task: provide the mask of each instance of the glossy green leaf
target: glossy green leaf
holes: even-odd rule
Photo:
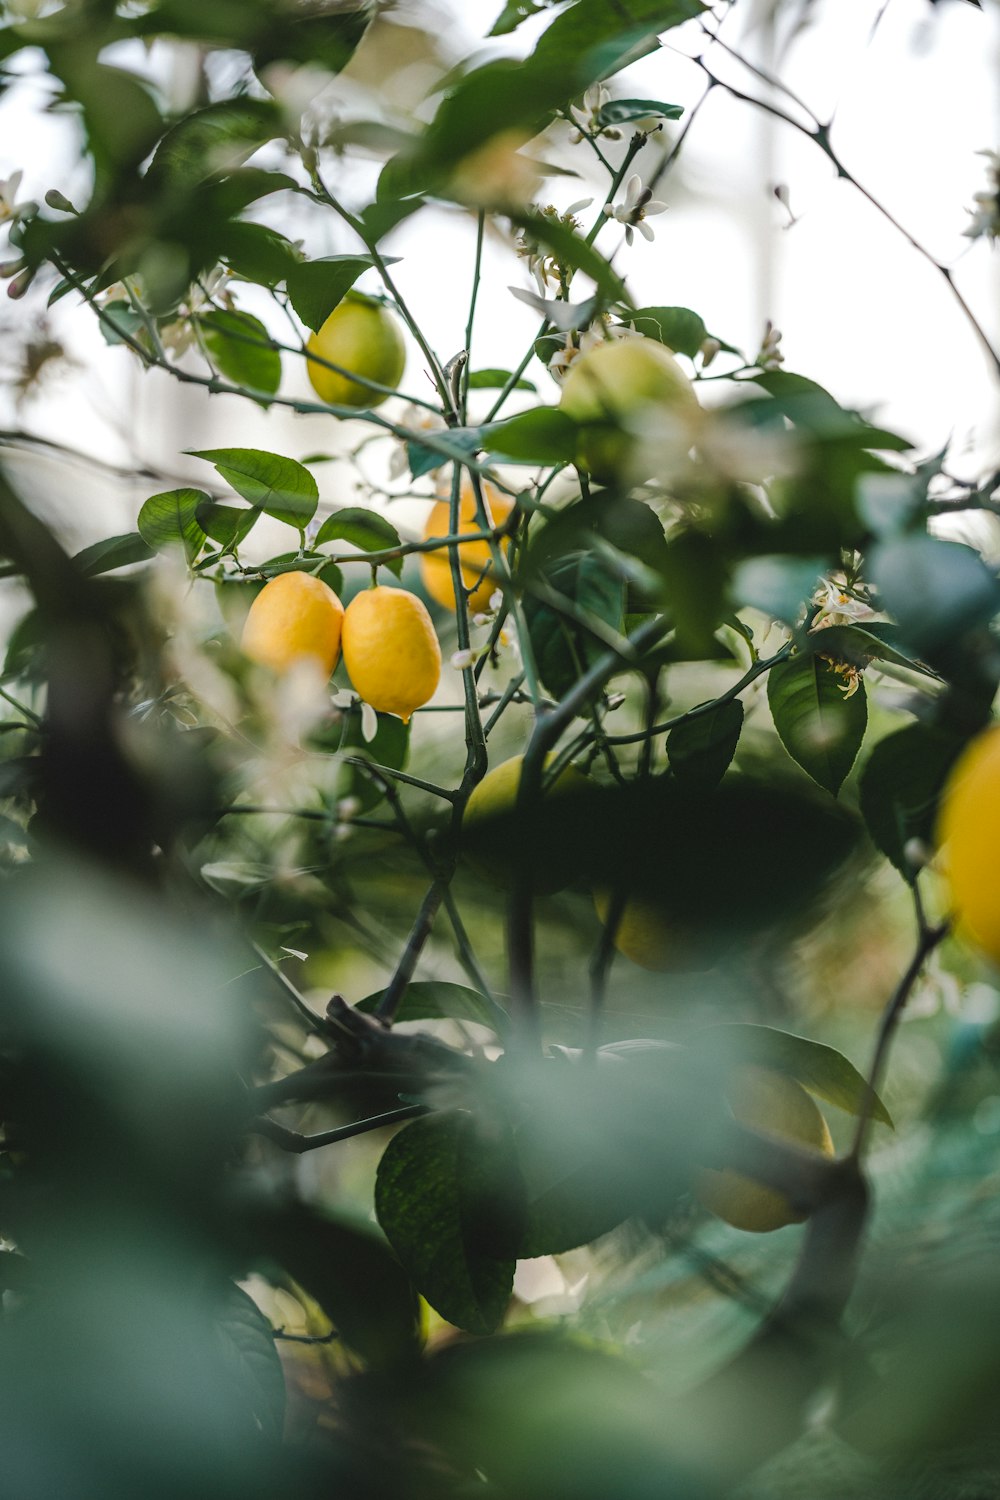
[[[946,779],[965,743],[957,736],[929,725],[913,723],[882,739],[874,748],[862,770],[859,780],[860,807],[873,842],[907,880],[912,882],[917,871],[905,852],[909,840],[918,840],[929,848],[934,846],[939,803]]]
[[[396,1017],[397,1021],[417,1021],[431,1019],[452,1019],[477,1023],[495,1030],[499,1019],[504,1019],[501,1012],[498,1018],[497,1008],[487,997],[465,985],[444,981],[414,981],[408,985]],[[385,991],[380,990],[359,1002],[355,1008],[368,1014],[375,1011]]]
[[[836,796],[860,749],[867,723],[867,705],[864,687],[860,687],[849,697],[845,695],[846,680],[827,662],[818,656],[801,653],[773,666],[768,675],[768,700],[776,730],[789,755],[821,786]]]
[[[586,667],[607,650],[607,642],[554,600],[540,599],[529,592],[524,601],[524,613],[542,684],[557,698],[570,690]],[[566,557],[546,570],[543,576],[545,585],[578,609],[613,631],[621,632],[624,612],[624,588],[621,578],[616,576],[601,559],[590,553],[577,553]]]
[[[85,548],[74,557],[73,561],[84,576],[91,577],[112,571],[120,567],[147,561],[155,554],[140,533],[129,533],[106,538]]]
[[[597,124],[602,127],[635,122],[652,118],[674,120],[681,118],[684,112],[684,106],[663,103],[656,100],[628,98],[610,100],[601,107],[597,116]]]
[[[235,384],[272,395],[279,389],[282,370],[280,352],[272,346],[271,337],[265,325],[257,318],[241,311],[217,310],[199,316],[198,323],[209,355],[221,374]]]
[[[394,526],[380,514],[368,509],[351,507],[338,510],[324,520],[315,539],[315,545],[320,546],[328,542],[342,540],[359,549],[360,553],[375,553],[401,546],[401,539]],[[379,565],[388,567],[397,577],[401,575],[403,559],[397,556]]]
[[[187,114],[162,137],[148,168],[149,179],[172,187],[193,185],[212,177],[222,177],[241,165],[259,147],[282,132],[284,127],[281,113],[274,101],[245,98],[219,101]]]
[[[300,263],[298,254],[287,238],[267,225],[234,220],[220,230],[217,243],[217,257],[235,274],[251,282],[273,289],[294,275]]]
[[[468,389],[499,389],[504,387],[512,377],[513,372],[504,369],[491,367],[472,372],[468,379]],[[512,388],[519,390],[536,391],[536,387],[533,382],[522,376],[517,379]]]
[[[295,460],[262,450],[242,448],[226,448],[209,450],[189,450],[192,456],[202,458],[213,464],[221,476],[254,508],[301,530],[307,525],[315,512],[318,501],[318,485],[309,470]]]
[[[376,1177],[375,1204],[379,1223],[420,1293],[443,1318],[470,1333],[492,1334],[503,1318],[512,1292],[514,1261],[492,1254],[491,1219],[497,1214],[503,1222],[503,1198],[509,1190],[504,1164],[495,1164],[487,1141],[477,1136],[471,1115],[453,1109],[413,1121],[393,1138],[380,1161]]]
[[[289,298],[296,313],[305,326],[316,333],[360,276],[375,264],[374,258],[369,254],[334,255],[317,260],[300,262],[290,274],[287,281]],[[387,257],[383,262],[388,265],[396,263],[399,257]]]
[[[774,1070],[794,1079],[810,1092],[853,1115],[861,1114],[871,1093],[866,1080],[854,1065],[835,1048],[791,1033],[765,1026],[739,1023],[713,1026],[696,1034],[692,1046],[734,1066],[750,1064]],[[891,1127],[893,1122],[884,1104],[876,1093],[873,1098],[872,1117]]]
[[[197,506],[196,519],[208,537],[224,548],[238,547],[258,520],[261,512],[257,510],[207,500]]]
[[[141,507],[138,518],[138,530],[149,547],[158,550],[182,545],[189,562],[195,558],[203,545],[206,534],[198,518],[199,508],[211,504],[211,497],[203,491],[192,488],[182,488],[150,496]]]
[[[707,786],[715,785],[723,776],[733,760],[743,726],[744,714],[743,706],[738,698],[713,706],[706,712],[675,726],[667,735],[666,745],[671,771],[681,782],[693,782]]]
[[[541,407],[517,415],[503,422],[495,423],[481,429],[482,438],[486,451],[500,460],[521,463],[550,465],[571,462],[576,454],[578,435],[577,423],[556,407]]]

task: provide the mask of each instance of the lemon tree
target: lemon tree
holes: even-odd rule
[[[1000,364],[976,272],[1000,236],[997,153],[963,163],[942,126],[949,190],[927,247],[901,201],[883,208],[835,110],[800,93],[799,34],[821,46],[833,19],[688,0],[515,0],[445,26],[441,6],[163,0],[55,6],[19,3],[0,30],[6,106],[39,123],[8,141],[61,138],[50,183],[32,162],[0,181],[13,412],[0,437],[0,565],[8,630],[0,689],[0,1258],[5,1462],[17,1500],[342,1494],[530,1500],[801,1494],[832,1500],[996,1492],[993,1220],[1000,925],[996,465],[950,386],[934,432],[905,396],[905,349],[887,335],[871,360],[862,286],[809,279],[822,314],[850,332],[836,358],[762,320],[794,307],[795,275],[770,278],[782,302],[751,314],[692,197],[704,181],[742,223],[729,150],[712,157],[711,130],[744,130],[759,110],[828,172],[839,216],[853,199],[883,227],[876,263],[891,324],[891,243],[922,252],[925,363],[982,383]],[[157,443],[146,443],[144,404],[115,412],[144,463],[107,473],[89,403],[142,370],[156,399]],[[822,198],[759,178],[748,189],[798,236],[820,221]],[[984,47],[979,6],[939,7],[921,23],[967,39],[963,102]],[[122,519],[103,527],[90,503],[57,509],[41,476],[57,464],[80,496],[96,474]],[[46,380],[57,370],[66,432],[41,419]],[[893,103],[900,153],[927,123]],[[950,309],[964,332],[947,361],[935,344]]]

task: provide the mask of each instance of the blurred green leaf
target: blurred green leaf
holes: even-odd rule
[[[659,118],[673,120],[681,118],[685,107],[649,99],[620,98],[611,100],[601,106],[597,116],[597,123],[601,126],[615,125],[634,122],[649,118]]]
[[[199,509],[207,504],[211,505],[211,497],[201,490],[190,488],[183,488],[157,494],[146,500],[140,510],[138,518],[138,529],[147,545],[155,550],[182,545],[189,561],[193,560],[201,549],[206,534],[198,518]]]
[[[860,447],[900,451],[909,450],[913,445],[900,435],[869,425],[856,413],[841,406],[829,392],[815,381],[789,371],[772,370],[751,377],[752,382],[767,392],[784,416],[796,425],[822,438],[851,439]]]
[[[148,561],[155,553],[139,533],[129,533],[104,539],[85,548],[74,557],[73,561],[84,577],[93,577],[132,564]]]
[[[282,133],[284,126],[280,109],[273,101],[243,97],[215,102],[186,114],[166,132],[155,151],[147,171],[148,178],[162,187],[189,186],[231,173],[262,145]]]
[[[238,448],[188,450],[192,456],[202,458],[213,464],[221,476],[258,511],[263,512],[300,530],[306,526],[315,512],[318,501],[318,485],[309,470],[295,460],[262,450]]]
[[[879,543],[871,553],[870,574],[882,607],[894,616],[909,648],[921,655],[952,646],[968,631],[989,621],[1000,609],[1000,583],[975,549],[960,543],[921,534],[897,536]]]
[[[778,555],[761,555],[747,559],[736,566],[733,572],[731,591],[734,601],[740,606],[751,606],[790,625],[796,624],[829,565],[828,560],[822,557],[790,557]]]
[[[768,701],[778,735],[789,754],[816,783],[836,796],[860,749],[867,723],[867,702],[863,685],[848,697],[844,693],[845,680],[830,663],[816,655],[800,653],[771,667],[768,677]]]
[[[221,374],[233,383],[273,395],[279,388],[282,370],[280,352],[271,345],[271,337],[261,320],[242,311],[218,310],[199,315],[197,321],[210,356]]]
[[[314,261],[300,261],[288,276],[287,289],[293,308],[305,326],[314,332],[319,330],[360,276],[375,264],[374,258],[369,254],[333,255]],[[388,265],[397,263],[399,257],[386,257],[383,263]]]
[[[472,372],[469,376],[468,383],[469,389],[491,389],[504,387],[512,377],[512,372],[504,369],[491,367]],[[513,389],[530,391],[534,392],[537,388],[532,382],[524,377],[519,377],[514,384]]]
[[[272,289],[294,275],[300,263],[297,252],[287,238],[267,225],[236,220],[221,226],[213,246],[213,256],[223,262],[232,272],[249,281]]]
[[[271,1327],[250,1297],[237,1286],[229,1285],[214,1322],[222,1357],[222,1370],[246,1401],[258,1431],[277,1442],[282,1436],[285,1414],[285,1385],[282,1365],[276,1349]]]
[[[906,879],[912,883],[918,870],[904,852],[913,838],[933,848],[939,801],[945,781],[965,743],[960,737],[930,725],[914,723],[885,737],[875,746],[861,772],[859,784],[860,805],[871,839]]]
[[[695,655],[712,653],[715,633],[725,616],[726,563],[721,551],[712,538],[696,530],[679,528],[672,531],[663,558],[655,566],[664,583],[662,601],[674,623],[677,641],[682,649]]]
[[[541,680],[548,691],[558,698],[570,690],[582,671],[607,649],[607,642],[557,605],[529,595],[524,600],[524,614]],[[624,621],[624,586],[600,558],[588,553],[576,553],[565,557],[544,570],[541,576],[546,585],[566,598],[567,602],[614,631],[621,632]]]
[[[549,1],[543,0],[539,4],[534,0],[507,0],[505,7],[488,34],[494,36],[508,34],[513,31],[525,20],[537,14],[542,13]]]
[[[527,239],[542,245],[562,264],[574,271],[581,271],[593,280],[599,292],[607,302],[623,303],[628,308],[631,300],[620,277],[603,255],[586,242],[584,237],[557,218],[537,212],[519,212],[511,210],[507,216],[523,230]]]
[[[689,781],[710,786],[720,781],[733,759],[739,741],[744,719],[743,706],[739,699],[732,699],[674,727],[667,735],[666,746],[671,771],[680,781]]]
[[[498,1016],[493,1003],[477,991],[460,984],[444,981],[413,981],[407,987],[395,1019],[400,1022],[433,1019],[453,1019],[473,1022],[496,1030]],[[358,1002],[355,1008],[365,1013],[375,1012],[385,991],[380,990]]]
[[[692,1040],[692,1047],[733,1066],[751,1064],[777,1071],[795,1079],[810,1092],[853,1115],[862,1114],[871,1091],[864,1077],[846,1057],[833,1047],[788,1032],[754,1024],[731,1023],[713,1026],[698,1032]],[[872,1113],[874,1118],[892,1127],[893,1122],[882,1100],[874,1094]]]
[[[503,1187],[497,1191],[488,1143],[475,1132],[472,1117],[459,1111],[445,1111],[411,1122],[393,1138],[379,1162],[374,1201],[379,1222],[419,1292],[444,1319],[471,1333],[493,1333],[504,1317],[512,1291],[514,1260],[497,1258],[491,1249],[490,1220],[498,1212],[504,1218]]]

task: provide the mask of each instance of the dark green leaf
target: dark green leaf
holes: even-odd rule
[[[541,407],[517,415],[505,421],[491,424],[480,431],[486,451],[505,460],[519,463],[551,465],[573,461],[576,453],[578,437],[577,423],[556,407]]]
[[[489,368],[473,372],[469,375],[468,382],[469,389],[492,389],[504,387],[512,377],[512,372],[498,368]],[[514,384],[513,389],[535,391],[536,387],[531,381],[523,377],[519,377]]]
[[[934,727],[916,722],[886,737],[875,746],[860,774],[859,787],[861,810],[873,842],[909,882],[915,878],[916,869],[905,853],[907,843],[914,838],[933,848],[939,802],[944,783],[964,745],[962,739]]]
[[[225,225],[219,235],[217,245],[217,258],[223,261],[232,272],[249,281],[273,289],[294,274],[300,264],[298,254],[286,237],[266,225],[241,221],[235,221]]]
[[[302,530],[312,518],[318,502],[318,487],[315,479],[306,468],[295,460],[262,450],[239,448],[209,450],[189,450],[192,455],[213,463],[220,475],[257,510]]]
[[[490,1220],[504,1212],[504,1198],[510,1190],[502,1168],[492,1181],[492,1154],[486,1142],[477,1138],[472,1117],[459,1111],[446,1111],[413,1121],[393,1138],[379,1163],[374,1200],[379,1223],[421,1294],[443,1318],[472,1333],[491,1334],[503,1319],[512,1292],[514,1260],[497,1258],[491,1252]]]
[[[311,331],[318,331],[360,276],[375,264],[374,257],[366,254],[332,256],[317,260],[300,262],[288,276],[287,287],[290,301],[299,318]],[[384,264],[395,264],[398,257],[387,257]]]
[[[416,981],[410,983],[405,992],[401,1006],[396,1015],[396,1021],[416,1021],[430,1019],[454,1019],[473,1022],[495,1030],[498,1022],[497,1008],[488,998],[467,986],[445,981]],[[374,1012],[385,991],[381,990],[358,1002],[356,1009],[366,1013]]]
[[[303,7],[300,14],[279,6],[274,21],[260,32],[253,48],[255,66],[260,69],[272,62],[279,61],[320,67],[337,74],[347,65],[362,40],[375,12],[372,0],[357,0],[357,4],[333,10],[325,5],[312,13]]]
[[[712,539],[698,531],[678,529],[671,534],[662,560],[655,565],[663,580],[663,602],[674,623],[677,640],[681,648],[694,656],[712,653],[715,633],[724,617],[726,580],[725,563],[718,547]]]
[[[970,630],[989,621],[1000,609],[1000,585],[977,551],[967,545],[921,534],[897,536],[878,544],[871,555],[871,579],[877,589],[881,606],[895,617],[908,646],[920,655],[951,646]]]
[[[853,1115],[861,1114],[871,1093],[865,1078],[847,1058],[833,1047],[765,1026],[739,1023],[714,1026],[696,1034],[693,1047],[734,1065],[753,1064],[782,1073],[796,1080],[810,1092]],[[880,1098],[874,1094],[872,1116],[892,1127],[892,1119]]]
[[[730,591],[737,606],[751,606],[793,626],[802,614],[804,607],[811,598],[829,564],[827,559],[819,556],[802,558],[777,555],[763,555],[747,559],[734,569]]]
[[[733,759],[743,725],[744,711],[740,699],[732,699],[674,727],[667,736],[666,745],[671,771],[680,780],[710,786],[720,781]]]
[[[240,1403],[245,1403],[256,1431],[276,1442],[281,1440],[285,1414],[285,1384],[281,1361],[276,1349],[271,1326],[250,1297],[237,1286],[231,1285],[228,1289],[222,1306],[215,1319],[215,1328],[222,1354],[221,1366],[224,1377],[228,1378]]]
[[[441,468],[444,464],[453,462],[448,456],[417,441],[410,440],[406,444],[409,466],[413,477],[417,478]],[[460,454],[473,454],[481,445],[482,439],[481,428],[455,428],[448,431],[446,436],[450,446]]]
[[[49,58],[53,71],[64,81],[66,97],[81,104],[89,146],[99,170],[108,173],[136,168],[152,148],[163,129],[163,121],[146,84],[132,73],[97,62],[90,47],[64,43],[49,46]]]
[[[376,733],[371,741],[364,740],[362,708],[355,701],[338,721],[313,732],[309,743],[328,754],[350,752],[353,761],[361,761],[396,770],[405,769],[408,760],[411,726],[392,714],[380,713],[376,714]],[[344,760],[337,785],[337,798],[356,797],[362,813],[369,811],[384,799],[385,778],[381,775],[368,775],[360,765]]]
[[[191,186],[213,177],[223,177],[238,167],[263,144],[281,133],[285,128],[280,110],[274,102],[244,98],[219,101],[187,114],[162,137],[148,168],[149,179],[174,186]]]
[[[127,565],[147,561],[154,555],[151,548],[139,533],[129,533],[104,539],[85,548],[74,557],[73,561],[84,576],[90,577],[105,573]]]
[[[594,633],[553,601],[543,601],[529,594],[524,600],[524,613],[541,680],[549,692],[558,697],[569,691],[585,668],[607,650],[607,641]],[[565,598],[569,606],[575,606],[614,631],[622,631],[624,609],[624,588],[621,578],[616,576],[601,559],[592,554],[577,553],[564,558],[545,571],[543,579],[546,586]]]
[[[279,388],[282,370],[280,353],[272,344],[267,328],[259,319],[241,311],[219,310],[200,315],[198,321],[209,354],[221,374],[234,383],[256,391],[274,394]]]
[[[315,539],[316,547],[332,541],[343,540],[358,548],[361,553],[374,553],[402,546],[399,534],[389,521],[374,511],[362,508],[345,508],[335,512],[323,522]],[[382,564],[387,567],[398,577],[402,570],[402,558],[396,557]]]
[[[633,122],[649,118],[659,118],[673,120],[680,119],[685,110],[681,105],[666,104],[653,99],[611,99],[598,110],[597,122],[601,127]]]
[[[148,546],[156,550],[182,545],[189,562],[196,557],[205,539],[205,532],[198,519],[199,508],[211,503],[211,497],[201,490],[190,488],[183,488],[153,495],[141,507],[138,518],[138,529]]]
[[[845,680],[830,663],[815,655],[801,653],[773,666],[768,675],[768,699],[776,730],[789,755],[821,786],[836,796],[860,749],[867,723],[867,704],[863,685],[849,697],[845,696]]]
[[[662,343],[674,352],[693,358],[697,355],[705,339],[710,336],[702,318],[690,308],[676,306],[650,306],[637,309],[635,313],[623,315],[626,322],[639,332]],[[719,339],[721,348],[730,352],[737,352],[733,346]]]
[[[538,3],[534,0],[507,0],[505,7],[489,32],[490,37],[512,33],[524,20],[543,12],[549,0]]]
[[[508,217],[525,232],[527,238],[542,245],[562,264],[574,271],[581,271],[592,279],[605,300],[630,305],[630,298],[621,279],[604,257],[577,232],[557,218],[533,212],[516,213],[512,211]]]
[[[811,650],[828,655],[863,669],[872,661],[885,661],[931,678],[937,675],[927,666],[907,655],[898,647],[903,644],[899,628],[880,621],[848,625],[836,625],[813,631],[806,636],[805,643]]]
[[[197,507],[196,518],[206,535],[226,549],[240,545],[259,518],[261,512],[255,509],[246,509],[208,500]]]

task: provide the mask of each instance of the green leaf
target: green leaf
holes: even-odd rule
[[[935,727],[916,722],[884,738],[875,746],[860,774],[859,783],[860,807],[871,838],[906,880],[912,883],[917,872],[904,850],[912,838],[933,847],[940,798],[945,782],[964,744],[960,738]]]
[[[528,239],[545,246],[560,263],[590,277],[605,300],[630,306],[631,300],[621,279],[604,257],[578,233],[560,220],[540,213],[511,211],[507,216],[524,231]]]
[[[315,539],[315,545],[320,546],[329,541],[343,540],[356,547],[363,553],[374,553],[402,546],[399,534],[389,521],[374,511],[362,508],[345,508],[335,512],[323,522]],[[397,577],[401,576],[403,559],[398,557],[381,564],[391,570]]]
[[[486,452],[503,460],[519,463],[552,465],[572,461],[577,453],[578,427],[572,419],[556,407],[541,407],[517,415],[505,421],[491,424],[480,430]]]
[[[802,558],[779,555],[760,555],[741,562],[734,569],[730,591],[736,605],[754,607],[790,625],[796,624],[806,604],[811,598],[829,564],[828,559],[819,556]]]
[[[468,382],[469,389],[496,389],[503,388],[512,377],[512,372],[499,368],[488,368],[473,372],[469,375]],[[513,385],[513,389],[521,390],[536,391],[536,386],[529,380],[524,377],[519,377]]]
[[[371,741],[364,740],[362,711],[359,703],[353,702],[336,723],[318,728],[310,737],[310,744],[325,753],[332,754],[347,752],[355,759],[391,769],[404,770],[408,760],[411,726],[392,714],[376,713],[376,733]],[[384,777],[367,775],[361,766],[345,761],[341,764],[335,798],[353,797],[358,800],[360,812],[365,813],[377,806],[385,798]]]
[[[446,981],[415,981],[408,985],[396,1017],[397,1021],[416,1021],[430,1019],[454,1019],[473,1022],[497,1030],[498,1008],[486,996],[466,986]],[[365,1013],[373,1013],[385,992],[380,990],[357,1003],[355,1008]],[[504,1019],[501,1011],[499,1019]]]
[[[524,613],[540,677],[547,690],[560,698],[573,687],[582,671],[607,650],[608,643],[553,603],[545,602],[529,594],[524,601]],[[577,607],[615,631],[622,631],[624,610],[624,585],[601,559],[589,553],[576,553],[564,558],[546,570],[542,576],[546,585],[566,597],[568,603]]]
[[[162,137],[146,172],[150,182],[173,187],[195,185],[209,178],[225,176],[238,167],[263,144],[281,134],[285,127],[281,113],[274,101],[243,98],[216,102],[187,114]]]
[[[676,529],[670,536],[663,559],[656,565],[664,584],[662,601],[673,619],[677,642],[680,648],[695,658],[699,655],[711,656],[714,649],[714,635],[725,614],[726,564],[715,540],[696,530]]]
[[[84,577],[93,577],[132,564],[148,561],[154,554],[150,547],[139,533],[129,533],[104,539],[85,548],[72,559]]]
[[[197,505],[196,518],[206,535],[226,549],[239,546],[259,519],[261,512],[255,509],[247,509],[207,500]]]
[[[273,395],[279,388],[282,370],[280,352],[271,345],[271,337],[266,327],[258,318],[241,311],[219,310],[200,315],[197,320],[208,351],[220,373],[233,383]]]
[[[925,676],[937,679],[937,674],[924,664],[905,654],[898,646],[903,644],[899,628],[885,622],[872,621],[854,625],[835,625],[812,631],[805,637],[805,643],[811,650],[832,656],[863,669],[872,661],[885,661]]]
[[[182,488],[156,494],[145,501],[138,515],[138,530],[149,547],[157,550],[182,545],[189,561],[193,561],[203,545],[206,533],[198,519],[199,508],[212,503],[211,497],[203,491],[192,488]]]
[[[217,243],[217,256],[232,272],[248,281],[273,289],[293,276],[300,263],[298,255],[288,238],[266,225],[241,221],[235,221],[222,226]]]
[[[454,1109],[422,1118],[410,1123],[393,1138],[380,1161],[376,1177],[375,1202],[378,1221],[420,1293],[443,1318],[470,1333],[492,1334],[504,1317],[512,1291],[514,1260],[497,1258],[491,1252],[490,1220],[503,1211],[507,1187],[502,1169],[492,1181],[492,1154],[486,1142],[477,1138],[472,1117]]]
[[[623,313],[623,321],[645,336],[662,343],[674,352],[694,359],[706,338],[718,335],[710,335],[701,316],[689,308],[677,306],[650,306],[637,309],[634,313]],[[729,352],[739,353],[733,346],[718,338],[721,348]]]
[[[544,11],[550,0],[543,0],[540,4],[533,0],[507,0],[507,3],[488,34],[492,37],[511,33],[525,20]]]
[[[133,171],[153,147],[163,128],[163,121],[146,83],[130,72],[97,62],[91,47],[66,43],[49,43],[48,54],[52,71],[62,79],[67,97],[81,104],[88,145],[100,174]]]
[[[446,455],[418,441],[408,440],[406,446],[409,466],[413,477],[417,478],[435,471],[453,460]],[[449,445],[460,454],[472,455],[482,444],[481,428],[451,428],[446,435]]]
[[[633,122],[652,117],[673,120],[680,119],[685,110],[681,105],[665,104],[655,100],[626,98],[610,100],[598,110],[597,122],[601,127]]]
[[[815,381],[789,371],[777,370],[754,375],[751,380],[770,395],[784,415],[797,426],[824,439],[853,439],[859,447],[902,451],[913,447],[907,439],[885,430],[872,427],[854,412],[842,407],[830,393]]]
[[[285,1414],[285,1385],[282,1364],[276,1349],[271,1326],[250,1297],[235,1284],[228,1288],[221,1310],[213,1321],[222,1356],[222,1371],[238,1394],[241,1404],[246,1403],[255,1430],[276,1443],[282,1438]]]
[[[299,262],[287,278],[287,288],[290,301],[300,320],[313,332],[318,331],[359,277],[376,263],[371,254],[334,255],[318,260]],[[399,257],[385,257],[383,264],[395,264]]]
[[[258,511],[263,512],[300,530],[304,529],[314,514],[318,501],[318,488],[315,478],[304,466],[292,459],[262,450],[239,448],[188,450],[192,456],[202,458],[213,464],[221,476]]]
[[[860,1115],[871,1092],[865,1079],[853,1064],[833,1047],[790,1033],[755,1024],[731,1023],[706,1028],[695,1036],[692,1045],[697,1049],[734,1065],[751,1064],[771,1069],[794,1079],[810,1092],[851,1114]],[[892,1118],[878,1095],[874,1095],[872,1117],[892,1127]]]
[[[897,536],[876,545],[871,555],[870,574],[882,607],[894,616],[909,647],[919,654],[932,653],[955,644],[965,633],[988,622],[1000,609],[1000,584],[977,551],[963,544],[921,534]]]
[[[744,717],[743,705],[738,698],[717,705],[706,712],[675,726],[667,735],[666,746],[671,770],[678,780],[710,786],[720,781],[733,759],[742,729]]]
[[[776,730],[789,755],[822,787],[836,796],[860,749],[867,723],[867,704],[863,685],[849,698],[843,693],[844,680],[831,665],[816,655],[801,653],[773,666],[768,675],[768,700]]]
[[[420,1345],[417,1301],[408,1277],[380,1234],[370,1227],[296,1203],[249,1214],[247,1229],[255,1254],[262,1248],[319,1304],[336,1329],[339,1341],[375,1368],[385,1368],[412,1359]]]
[[[253,47],[255,67],[259,70],[272,62],[279,61],[323,68],[337,74],[350,62],[376,12],[372,0],[359,0],[348,8],[324,6],[314,12],[303,7],[301,13],[279,6],[272,21],[260,33]]]
[[[146,335],[146,326],[144,320],[126,300],[115,300],[104,305],[101,316],[98,320],[98,326],[106,344],[113,346],[136,340],[143,341]]]

